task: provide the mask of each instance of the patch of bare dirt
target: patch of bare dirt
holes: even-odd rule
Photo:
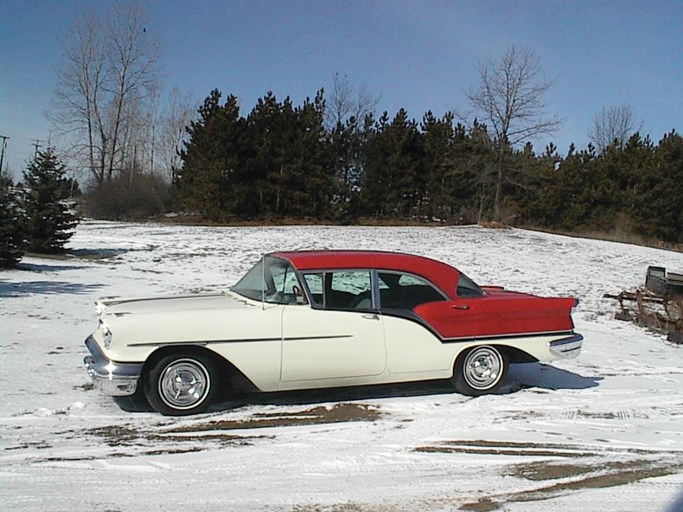
[[[131,447],[139,449],[132,452],[121,452],[117,450],[109,453],[107,457],[119,457],[187,453],[228,446],[248,446],[259,440],[273,438],[265,435],[252,436],[233,433],[229,431],[272,427],[295,426],[366,421],[374,421],[382,416],[379,410],[368,405],[342,403],[329,407],[319,406],[295,412],[279,412],[257,413],[248,418],[237,420],[214,420],[187,424],[180,426],[171,426],[167,423],[162,423],[150,428],[143,428],[128,424],[109,425],[86,430],[85,434],[112,448]],[[64,434],[74,437],[75,432],[70,431]]]
[[[488,498],[481,498],[475,502],[466,503],[461,506],[460,510],[476,512],[491,512],[500,509],[500,505]]]
[[[13,446],[9,446],[3,449],[6,451],[20,450],[27,449],[49,449],[53,446],[44,441],[38,441],[36,442],[26,442],[19,445]]]
[[[416,447],[414,451],[425,453],[457,453],[519,457],[548,458],[544,460],[506,464],[503,475],[541,484],[538,488],[507,494],[481,496],[477,500],[460,505],[460,510],[487,512],[501,509],[505,503],[546,500],[566,491],[613,487],[631,484],[650,478],[660,477],[683,472],[683,454],[652,450],[618,449],[588,450],[584,447],[558,444],[505,442],[476,440],[447,441],[434,445]]]
[[[645,479],[665,476],[681,472],[680,461],[670,462],[632,461],[621,463],[609,463],[597,470],[586,471],[587,467],[577,466],[566,466],[560,469],[560,474],[565,476],[558,477],[552,476],[555,469],[549,468],[543,479],[568,478],[579,476],[579,478],[554,483],[548,486],[533,490],[516,493],[509,496],[507,501],[517,502],[534,501],[547,499],[561,492],[572,490],[605,488],[631,484]]]
[[[298,426],[378,420],[383,414],[377,409],[366,404],[357,404],[342,403],[329,407],[319,406],[301,411],[291,412],[256,413],[252,417],[238,420],[216,420],[179,427],[167,430],[168,433],[178,433],[265,428],[276,427]]]
[[[349,502],[350,503],[345,503],[330,505],[320,505],[316,504],[312,505],[298,505],[293,508],[291,512],[402,512],[407,509],[404,507],[399,507],[388,504],[373,505],[353,503]]]
[[[198,442],[203,443],[212,442],[224,445],[249,445],[251,440],[262,438],[265,436],[245,436],[225,434],[202,434],[192,435],[192,430],[183,435],[173,435],[173,430],[161,431],[141,430],[125,425],[114,425],[112,426],[100,427],[89,430],[88,434],[99,437],[108,445],[112,447],[127,446],[143,446],[149,444],[157,445],[161,443],[189,443]]]
[[[464,440],[457,441],[447,441],[436,445],[415,447],[413,451],[424,453],[456,453],[490,455],[521,456],[550,457],[584,457],[597,454],[564,445],[528,443],[504,442],[477,440],[478,441]]]

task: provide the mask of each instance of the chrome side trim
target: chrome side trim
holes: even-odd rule
[[[120,363],[112,361],[106,357],[93,337],[89,336],[85,342],[86,346],[90,352],[92,356],[85,356],[84,361],[88,374],[101,391],[111,396],[129,396],[135,393],[141,376],[143,365],[142,363]]]
[[[485,340],[487,341],[519,338],[536,337],[541,337],[567,335],[572,334],[572,331],[563,330],[561,331],[555,331],[533,332],[524,333],[524,332],[500,334],[488,335],[482,335],[467,337],[444,338],[441,340],[445,343],[472,342]]]
[[[341,334],[337,335],[318,336],[300,337],[270,338],[249,338],[226,340],[183,341],[165,342],[135,343],[127,344],[126,347],[159,347],[185,345],[205,346],[210,345],[244,343],[258,343],[271,342],[294,341],[317,340],[333,340],[353,337],[353,335],[347,334]]]
[[[583,336],[579,334],[575,334],[573,336],[549,342],[548,345],[550,352],[555,356],[562,359],[569,359],[577,357],[582,349],[583,341]]]

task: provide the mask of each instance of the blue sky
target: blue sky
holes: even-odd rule
[[[377,109],[393,116],[401,107],[419,121],[428,109],[440,116],[449,110],[468,111],[465,92],[478,84],[478,64],[498,57],[511,44],[532,48],[541,61],[544,72],[554,84],[546,99],[549,112],[563,119],[563,127],[550,138],[534,141],[539,152],[551,139],[564,154],[572,141],[581,149],[588,143],[587,132],[597,112],[605,106],[628,104],[655,143],[671,129],[683,130],[683,0],[673,1],[500,1],[482,0],[434,1],[280,1],[152,0],[144,2],[150,19],[148,30],[161,41],[164,85],[191,91],[198,104],[215,88],[238,97],[245,115],[269,89],[281,99],[289,95],[296,104],[331,84],[333,73],[346,74],[354,85],[364,85],[381,99]],[[2,0],[0,15],[0,135],[9,136],[4,162],[17,177],[33,153],[33,139],[49,140],[53,129],[43,114],[49,108],[62,51],[61,42],[80,9],[90,4],[105,13],[112,1],[32,0]]]

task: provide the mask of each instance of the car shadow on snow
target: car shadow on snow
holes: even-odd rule
[[[449,395],[460,396],[464,402],[473,398],[457,394],[449,380],[426,381],[379,385],[359,386],[310,390],[263,393],[247,393],[239,395],[233,395],[211,409],[225,410],[246,405],[307,405],[330,402],[340,402],[377,399]],[[584,377],[578,374],[542,363],[528,363],[526,364],[512,364],[502,386],[492,394],[497,395],[513,394],[528,388],[537,388],[551,390],[571,389],[575,390],[586,389],[598,386],[603,377]]]
[[[255,392],[233,393],[226,391],[221,399],[209,408],[209,412],[225,412],[252,405],[280,405],[284,406],[295,405],[310,405],[334,402],[342,402],[401,397],[409,397],[454,394],[454,390],[448,381],[427,381],[423,382],[332,388],[310,390],[271,392],[267,393]],[[114,400],[121,409],[127,412],[154,412],[140,392],[131,397],[114,397]]]
[[[267,393],[252,393],[230,396],[229,400],[220,405],[230,407],[246,405],[308,405],[331,402],[340,402],[392,398],[399,398],[451,394],[456,393],[448,381],[428,381],[422,382],[394,384],[359,386],[296,391],[287,391]]]
[[[537,388],[556,391],[564,389],[571,390],[578,390],[592,388],[598,386],[603,377],[585,377],[581,375],[543,363],[528,363],[526,364],[514,364],[510,366],[510,370],[504,388],[510,388],[510,392],[528,388]]]
[[[258,405],[304,406],[317,404],[395,398],[458,395],[448,380],[436,380],[419,382],[379,385],[346,387],[311,390],[262,393],[258,392],[248,393],[224,393],[223,398],[209,408],[209,413],[226,412],[247,406]],[[504,384],[493,395],[514,395],[522,390],[531,388],[557,391],[563,389],[580,390],[598,386],[602,377],[585,377],[569,371],[538,363],[512,364]],[[118,406],[126,412],[154,412],[140,392],[133,397],[118,397],[114,399]],[[461,396],[462,401],[472,400],[471,397]]]

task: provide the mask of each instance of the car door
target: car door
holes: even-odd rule
[[[368,270],[339,270],[332,271],[304,273],[304,278],[311,304],[305,307],[286,307],[283,313],[282,389],[307,386],[301,383],[317,381],[324,385],[337,385],[367,383],[372,382],[372,377],[382,374],[386,368],[386,352],[383,322],[375,307],[372,272]]]
[[[424,278],[404,272],[378,271],[378,277],[380,304],[380,309],[384,323],[387,351],[387,369],[392,374],[421,374],[421,378],[444,378],[452,368],[452,349],[444,344],[441,339],[413,310],[423,304],[448,302],[448,297]]]

